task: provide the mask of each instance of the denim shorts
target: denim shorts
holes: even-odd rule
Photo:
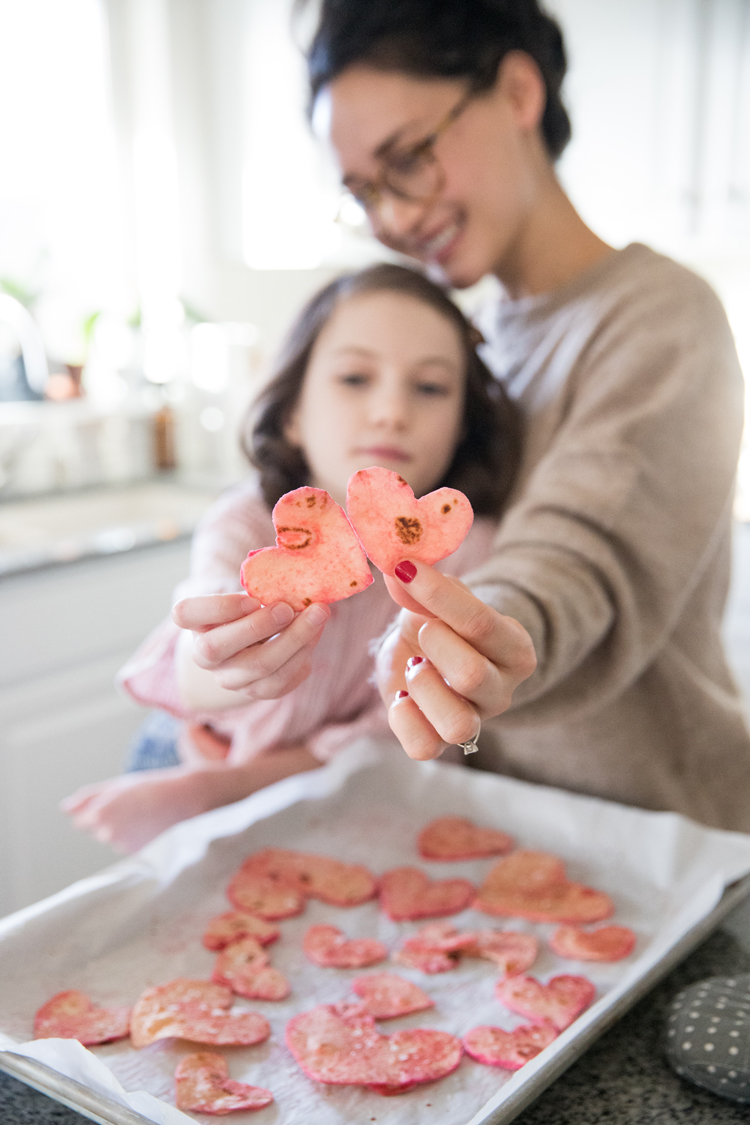
[[[180,722],[167,712],[154,711],[137,731],[130,746],[124,771],[129,772],[176,766],[180,764],[177,747],[177,742]]]

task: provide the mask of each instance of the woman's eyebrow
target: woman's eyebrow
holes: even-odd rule
[[[368,348],[356,345],[343,345],[335,349],[333,354],[338,355],[350,353],[354,353],[370,357],[379,355],[379,353],[373,349],[368,349]]]

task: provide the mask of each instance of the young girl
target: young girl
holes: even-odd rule
[[[487,560],[500,509],[509,491],[521,448],[515,411],[475,351],[478,334],[442,290],[414,270],[382,264],[335,280],[309,302],[290,332],[273,377],[253,412],[257,422],[242,442],[258,474],[224,495],[204,517],[194,537],[190,578],[179,590],[172,621],[163,623],[122,670],[119,679],[135,700],[180,718],[179,766],[139,772],[86,787],[63,803],[76,824],[123,851],[134,851],[172,823],[244,797],[285,776],[319,766],[359,735],[387,730],[386,713],[372,681],[370,642],[384,632],[397,611],[378,572],[366,592],[329,607],[315,603],[297,615],[284,603],[264,607],[240,590],[239,571],[248,551],[275,543],[271,509],[283,493],[306,484],[324,488],[343,506],[350,474],[375,464],[400,472],[419,496],[445,484],[464,491],[478,516],[466,541],[441,567],[444,574],[459,575]]]

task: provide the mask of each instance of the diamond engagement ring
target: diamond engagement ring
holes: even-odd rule
[[[478,751],[479,750],[478,739],[480,732],[478,731],[476,735],[471,739],[465,742],[459,744],[464,751],[464,755],[468,755]]]

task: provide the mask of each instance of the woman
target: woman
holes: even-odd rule
[[[436,757],[447,743],[470,740],[482,722],[481,762],[490,769],[651,808],[677,810],[709,824],[750,831],[750,741],[736,689],[723,656],[719,630],[728,581],[732,493],[742,422],[742,378],[724,312],[709,286],[688,271],[637,243],[617,252],[589,230],[564,194],[553,168],[571,132],[560,94],[566,60],[559,28],[530,0],[368,0],[325,0],[309,57],[313,123],[334,145],[344,184],[364,205],[377,238],[463,288],[492,272],[505,290],[486,325],[487,359],[525,415],[527,438],[520,476],[489,561],[470,573],[464,586],[406,559],[391,593],[406,608],[379,653],[379,680],[394,731],[412,758]]]

